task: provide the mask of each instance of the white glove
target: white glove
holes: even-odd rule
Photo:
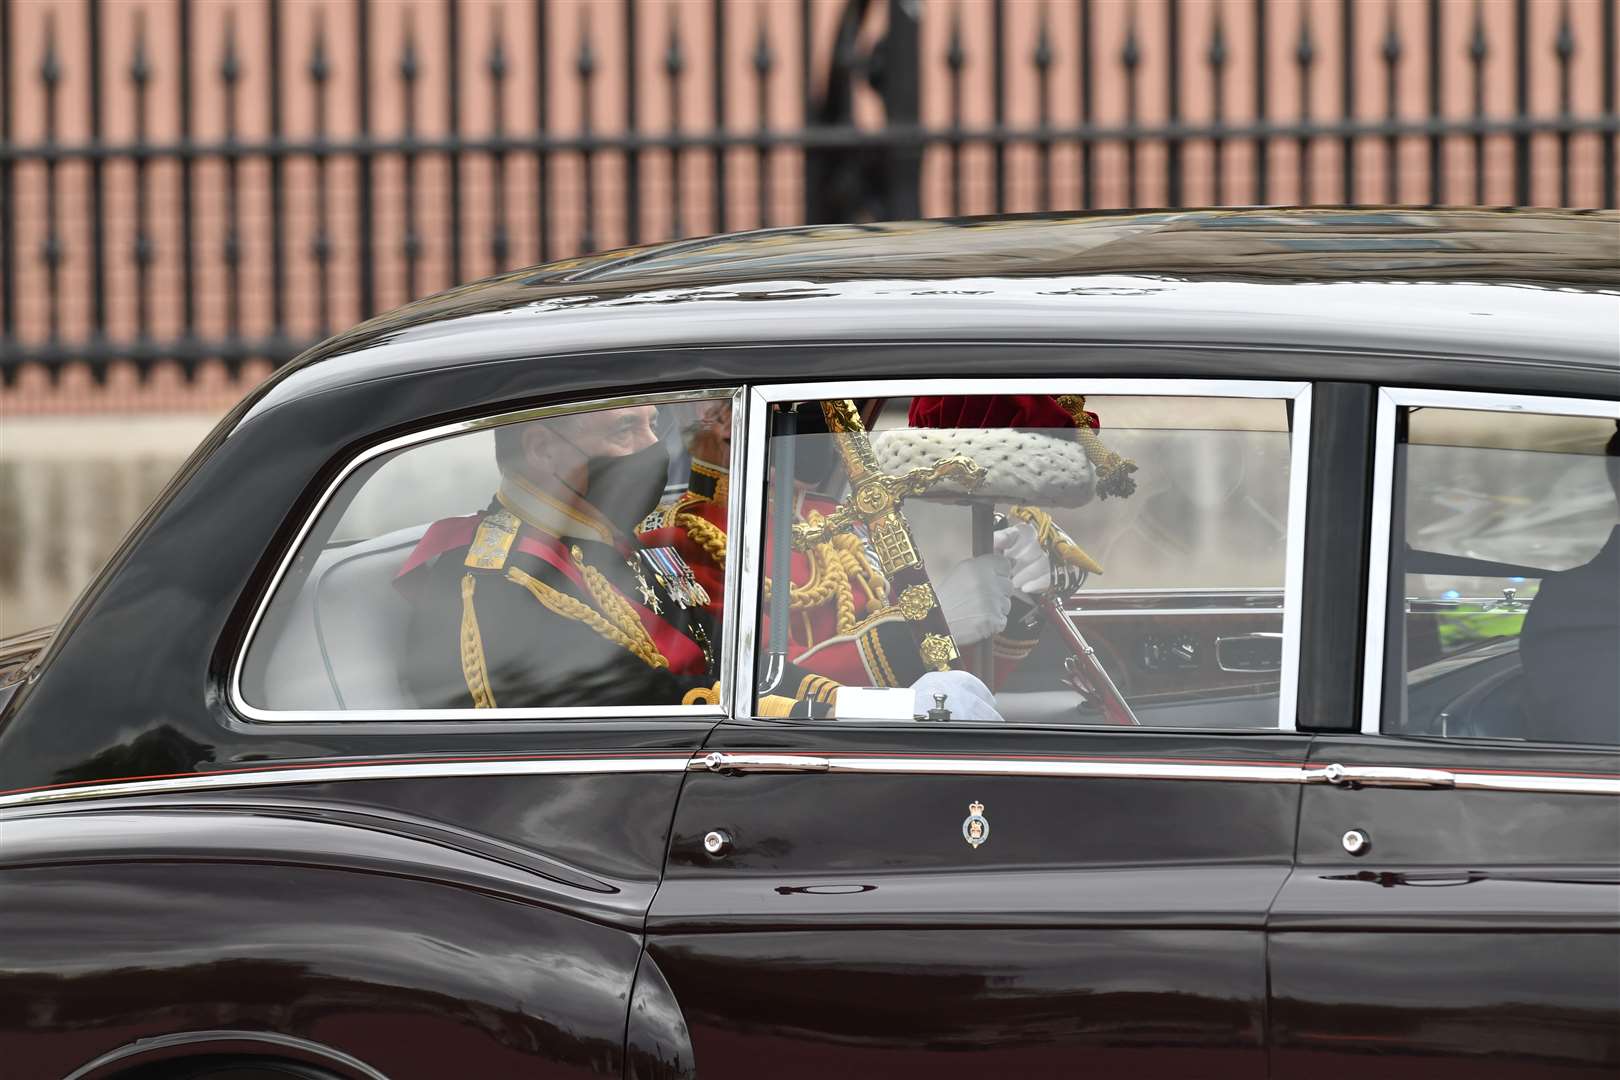
[[[993,533],[993,550],[1007,558],[1011,565],[1011,579],[1013,587],[1027,598],[1035,597],[1051,588],[1053,579],[1051,561],[1047,552],[1039,543],[1034,526],[1028,522],[1019,520]]]
[[[1010,560],[1001,555],[987,554],[962,561],[950,570],[937,587],[941,608],[957,645],[967,645],[990,638],[1005,627],[1011,607],[1012,582]]]
[[[912,686],[914,716],[925,716],[936,707],[935,695],[940,694],[946,698],[944,705],[955,722],[1003,722],[1003,718],[996,707],[994,695],[984,683],[970,672],[959,670],[933,671],[924,674]]]

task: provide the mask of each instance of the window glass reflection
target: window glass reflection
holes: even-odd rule
[[[718,703],[724,602],[721,576],[700,577],[677,538],[652,520],[671,505],[701,498],[687,478],[703,466],[696,454],[728,454],[730,399],[715,399],[582,410],[517,422],[408,447],[366,463],[345,481],[312,528],[274,597],[244,663],[242,691],[249,704],[274,711],[667,708]]]
[[[1443,409],[1406,410],[1407,438],[1396,450],[1397,509],[1392,561],[1389,673],[1392,701],[1385,727],[1417,734],[1612,744],[1620,742],[1620,439],[1615,420]]]
[[[861,698],[863,710],[896,710],[866,718],[837,707],[839,718],[927,719],[940,693],[976,718],[1036,723],[1232,727],[1276,727],[1280,669],[1290,441],[1286,404],[1277,400],[1017,395],[869,400],[849,402],[859,430],[842,431],[828,419],[828,401],[790,403],[773,417],[764,546],[766,587],[761,604],[759,685],[779,693],[787,673],[843,686],[914,690],[907,710],[905,695]],[[789,599],[776,602],[783,523],[791,530]]]

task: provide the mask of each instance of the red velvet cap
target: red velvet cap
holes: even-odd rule
[[[911,427],[918,428],[957,428],[980,429],[1019,428],[1058,428],[1074,431],[1075,421],[1054,397],[1045,395],[977,395],[957,396],[915,397],[907,415]],[[1087,410],[1085,414],[1093,430],[1100,426],[1097,415]]]

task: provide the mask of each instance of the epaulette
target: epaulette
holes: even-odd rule
[[[699,498],[725,503],[729,497],[729,470],[694,458],[691,464],[689,487],[690,492]]]
[[[500,570],[504,568],[520,527],[520,521],[512,512],[502,509],[486,516],[480,523],[465,559],[465,566],[471,568]]]

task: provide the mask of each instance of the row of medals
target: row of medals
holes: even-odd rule
[[[672,547],[644,548],[638,552],[639,557],[670,599],[683,611],[708,605],[710,597],[680,553]],[[636,576],[642,602],[656,614],[662,614],[663,606],[656,590],[650,585],[637,562],[630,560],[630,567]]]
[[[658,615],[663,615],[663,605],[658,593],[647,580],[642,569],[643,562],[665,593],[683,611],[708,605],[710,596],[678,551],[670,547],[642,548],[638,553],[639,559],[626,560],[636,577],[642,603]],[[702,650],[707,668],[712,669],[714,660],[713,647],[701,622],[694,622],[685,628]]]

